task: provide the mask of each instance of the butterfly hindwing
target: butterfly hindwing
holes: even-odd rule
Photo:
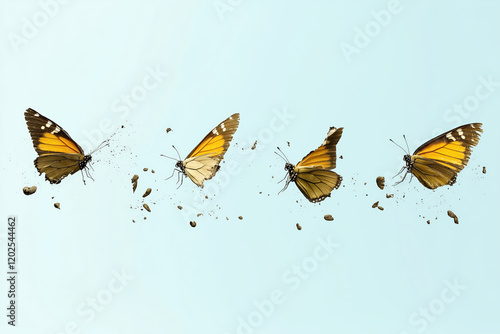
[[[86,163],[90,160],[90,156],[85,156],[83,150],[69,135],[64,129],[54,122],[32,109],[27,109],[25,113],[25,118],[32,140],[34,148],[39,156],[35,159],[34,163],[40,174],[45,173],[45,178],[51,183],[59,183],[67,176],[75,173],[85,167]]]
[[[332,171],[323,169],[319,169],[311,167],[296,167],[297,176],[295,182],[298,188],[307,199],[312,202],[319,202],[330,196],[331,190],[339,188],[343,177]]]
[[[234,134],[238,128],[239,122],[239,114],[235,113],[229,117],[208,133],[202,141],[191,151],[183,162],[184,173],[198,186],[203,187],[203,182],[210,179],[215,175],[219,168],[219,164],[229,147]]]
[[[428,141],[416,149],[409,162],[407,162],[409,172],[416,176],[419,181],[427,188],[432,189],[445,185],[452,185],[456,182],[457,175],[468,163],[473,148],[479,141],[482,131],[482,123],[472,123],[457,127]]]

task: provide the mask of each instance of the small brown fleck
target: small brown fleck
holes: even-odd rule
[[[378,201],[374,203],[373,202],[372,208],[374,208],[378,207],[379,201]]]
[[[382,190],[384,189],[385,185],[385,178],[381,176],[378,176],[376,179],[377,186]]]
[[[227,218],[226,216],[226,220],[229,220],[228,216]]]
[[[183,207],[179,205],[176,207],[180,210],[184,209],[183,208]]]
[[[454,219],[454,223],[457,224],[459,224],[459,221],[457,216],[450,210],[447,211],[448,216]]]
[[[255,150],[255,149],[257,145],[257,141],[256,139],[253,145],[252,144],[251,150]]]
[[[335,219],[331,216],[333,215],[328,214],[326,215],[324,215],[324,219],[328,221],[332,221]]]
[[[151,172],[154,173],[156,172],[152,169]]]
[[[144,203],[143,206],[148,212],[152,212],[151,211],[149,207],[148,204]]]
[[[208,199],[208,195],[207,196],[206,194],[205,199]]]
[[[139,178],[140,177],[136,174],[132,177],[131,182],[133,183],[137,182],[137,181]]]
[[[168,133],[172,131],[172,129],[171,128],[167,128],[166,131],[166,133]]]
[[[343,158],[342,154],[339,158],[339,159],[343,159]]]
[[[288,140],[287,143],[288,147],[290,147],[290,142]]]
[[[149,194],[150,196],[151,190],[152,192],[151,188],[147,188],[147,189],[143,195],[141,196],[144,198],[148,196]]]
[[[485,174],[486,174],[486,168],[487,167],[483,166],[482,173]]]
[[[61,203],[57,202],[55,204],[54,202],[54,207],[58,209],[60,209],[60,204]]]
[[[296,224],[297,230],[301,230],[302,228],[300,224],[298,223]]]
[[[144,217],[144,220],[148,219],[146,218],[148,217]]]
[[[121,125],[121,128],[124,128],[124,125]]]
[[[430,220],[427,220],[427,224],[430,224]]]
[[[190,221],[190,226],[194,228],[195,226],[196,228],[196,222],[194,221]]]
[[[198,212],[197,217],[199,217],[204,214],[201,213],[199,213]]]
[[[386,198],[393,198],[394,196],[394,194],[386,194]]]
[[[135,223],[135,220],[132,220],[133,223]]]
[[[241,216],[237,217],[241,220],[243,220],[243,217]]]
[[[148,171],[148,168],[143,168],[143,171],[146,171],[144,172]]]
[[[378,206],[377,208],[382,211],[385,209],[381,206]]]
[[[36,186],[28,187],[27,186],[23,188],[23,193],[26,195],[31,195],[35,193],[37,189],[37,187]]]

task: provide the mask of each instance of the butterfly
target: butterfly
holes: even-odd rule
[[[406,172],[401,180],[395,184],[402,183],[409,172],[416,177],[424,186],[430,189],[435,189],[444,185],[453,185],[456,181],[457,175],[468,163],[473,147],[478,144],[482,131],[482,123],[472,123],[457,127],[434,138],[428,141],[416,149],[413,155],[408,154],[404,155],[403,160],[407,163],[396,176],[400,174],[406,169]]]
[[[58,184],[67,176],[75,173],[80,170],[85,170],[88,177],[92,178],[88,172],[88,165],[92,159],[91,154],[85,155],[83,150],[69,135],[62,127],[29,107],[24,114],[28,129],[30,133],[34,148],[39,156],[34,160],[34,164],[40,174],[45,173],[45,179],[52,184]]]
[[[204,181],[212,178],[220,168],[219,164],[222,160],[239,125],[239,114],[235,113],[223,121],[206,135],[203,139],[187,156],[184,160],[171,158],[172,159],[177,160],[174,171],[177,171],[181,175],[187,176],[197,185],[203,188]],[[168,179],[174,175],[172,174]],[[182,177],[181,182],[182,185]]]
[[[342,135],[343,128],[330,127],[326,138],[318,148],[307,155],[296,165],[291,164],[278,146],[278,150],[284,155],[282,156],[275,152],[286,161],[285,166],[287,173],[282,181],[287,178],[284,188],[279,192],[286,190],[290,182],[294,182],[302,193],[309,201],[314,203],[323,201],[327,197],[329,197],[332,190],[339,188],[342,180],[342,176],[330,170],[336,168],[336,146]]]

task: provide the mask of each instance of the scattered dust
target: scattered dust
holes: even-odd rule
[[[384,189],[385,185],[385,178],[381,176],[378,176],[376,179],[377,186],[382,190]]]
[[[141,196],[144,198],[148,196],[149,194],[150,196],[151,190],[152,192],[151,188],[147,188],[147,189],[143,195]]]
[[[28,187],[27,186],[23,188],[23,193],[26,195],[31,195],[35,193],[37,189],[37,187],[36,186]]]
[[[331,216],[333,215],[328,214],[326,215],[324,215],[324,219],[328,221],[332,221],[335,219]]]

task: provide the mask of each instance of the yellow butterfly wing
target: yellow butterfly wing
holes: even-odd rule
[[[302,193],[309,201],[314,203],[322,201],[327,197],[329,197],[333,189],[337,189],[340,185],[343,177],[332,171],[324,169],[319,169],[312,167],[296,167],[295,171],[297,174],[295,181],[296,185]]]
[[[184,171],[189,178],[198,186],[203,187],[203,182],[210,179],[215,175],[219,168],[219,164],[230,145],[231,140],[239,125],[239,114],[235,113],[222,122],[205,136],[205,138],[191,151],[183,162]]]
[[[331,127],[329,130],[326,138],[320,147],[306,155],[296,166],[316,166],[317,168],[328,169],[328,170],[336,168],[336,146],[341,137],[344,128],[339,128]]]
[[[453,185],[456,181],[457,175],[467,164],[470,158],[472,148],[478,144],[482,131],[482,123],[472,123],[457,127],[430,140],[417,148],[411,158],[410,167],[410,171],[426,188],[433,189],[445,185]]]
[[[82,149],[69,135],[64,129],[54,122],[30,108],[25,111],[25,119],[30,133],[34,148],[39,156],[35,159],[34,163],[40,174],[45,173],[45,178],[51,183],[60,183],[62,179],[67,176],[75,173],[84,167],[86,163],[90,160],[90,156],[86,157]]]

